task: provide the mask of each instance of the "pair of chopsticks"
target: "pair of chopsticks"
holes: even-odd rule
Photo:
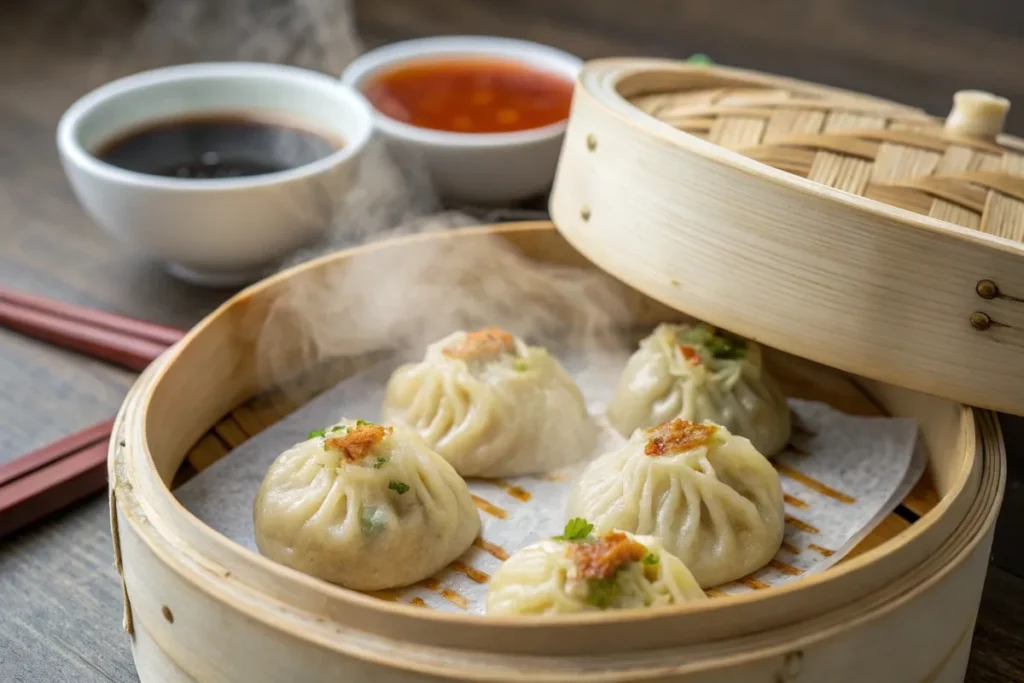
[[[0,287],[0,326],[55,345],[135,371],[140,371],[185,334],[180,330],[104,312],[74,306]],[[112,419],[92,426],[0,466],[0,538],[5,536],[106,487],[106,457],[113,423]]]
[[[177,342],[184,334],[181,330],[100,311],[96,311],[6,289],[0,287],[0,325],[28,336],[139,372],[170,346]]]

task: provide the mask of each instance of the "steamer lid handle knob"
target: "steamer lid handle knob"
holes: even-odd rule
[[[1002,133],[1007,113],[1010,107],[1010,100],[987,92],[976,90],[965,90],[957,92],[954,96],[953,108],[946,120],[944,126],[947,131],[955,135],[993,140]]]

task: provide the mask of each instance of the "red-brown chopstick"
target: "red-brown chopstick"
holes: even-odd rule
[[[106,466],[109,434],[105,438],[83,449],[70,452],[51,462],[46,466],[32,471],[0,487],[0,538],[20,529],[105,488],[107,483]]]
[[[0,466],[0,491],[9,484],[32,473],[45,468],[67,456],[99,443],[106,444],[109,440],[114,421],[111,419],[82,430]]]
[[[167,347],[176,342],[184,333],[179,329],[73,305],[0,287],[0,301],[23,307],[53,314],[68,320],[106,329],[142,339],[147,339]]]
[[[111,419],[78,432],[0,466],[0,538],[106,487],[106,456],[113,423]],[[0,288],[0,325],[38,339],[140,372],[185,333],[180,330],[99,311],[92,310]]]
[[[140,372],[167,348],[181,338],[183,331],[108,313],[86,309],[0,288],[0,325],[38,339]]]

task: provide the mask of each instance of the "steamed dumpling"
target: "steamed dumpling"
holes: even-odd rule
[[[635,609],[664,606],[707,599],[685,564],[664,549],[657,539],[613,530],[599,537],[589,536],[590,526],[580,519],[573,519],[566,528],[568,532],[574,527],[583,532],[568,540],[566,536],[535,543],[517,552],[501,565],[490,581],[486,607],[487,614],[546,614],[571,613],[609,609]]]
[[[407,423],[464,477],[504,477],[543,472],[565,466],[589,454],[596,434],[579,389],[560,363],[541,347],[529,346],[503,329],[489,328],[471,332],[459,331],[429,346],[423,361],[397,368],[388,382],[384,408],[385,419]]]
[[[784,395],[763,367],[761,349],[758,344],[714,329],[704,324],[696,325],[661,324],[641,344],[628,361],[607,410],[609,422],[627,438],[636,429],[650,427],[678,417],[697,422],[708,420],[724,426],[735,434],[748,438],[761,453],[771,457],[782,450],[789,440],[791,428],[789,409]]]
[[[784,522],[783,495],[778,473],[746,438],[730,434],[726,428],[709,423],[697,424],[677,419],[650,429],[637,431],[624,447],[601,456],[588,465],[571,489],[567,514],[587,518],[599,532],[615,529],[654,536],[686,565],[703,588],[714,587],[745,576],[769,563],[781,546]]]
[[[262,483],[254,505],[255,539],[260,552],[273,560],[322,579],[356,590],[376,590],[409,585],[433,575],[467,550],[480,530],[480,520],[467,486],[448,463],[428,447],[415,433],[399,425],[385,426],[344,419],[340,424],[310,435],[310,439],[281,454],[270,467]]]

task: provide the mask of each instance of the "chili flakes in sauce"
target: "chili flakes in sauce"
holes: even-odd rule
[[[605,580],[613,578],[618,570],[625,564],[642,561],[649,551],[645,546],[620,531],[612,531],[593,543],[577,543],[570,548],[570,558],[573,562],[579,579],[589,579]]]
[[[654,457],[663,455],[680,453],[707,445],[716,434],[718,427],[710,424],[695,424],[687,420],[678,418],[647,430],[648,440],[644,450],[645,455]]]
[[[339,436],[330,436],[325,439],[325,447],[331,449],[340,451],[345,461],[352,464],[363,459],[386,437],[392,434],[393,428],[389,426],[384,426],[372,424],[358,426]]]
[[[373,75],[363,88],[363,92],[374,107],[390,118],[421,128],[467,134],[507,133],[543,127],[568,119],[573,89],[573,80],[511,60],[474,57],[417,60]]]

